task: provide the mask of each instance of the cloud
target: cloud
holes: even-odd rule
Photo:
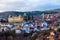
[[[43,9],[43,7],[45,6],[48,7],[48,5],[59,6],[60,6],[60,0],[0,0],[0,11],[15,11],[13,10],[20,11],[28,11],[37,10],[35,9],[39,10],[41,9],[38,9],[38,7],[42,8],[43,10],[46,10],[44,9],[46,8]]]
[[[53,5],[60,5],[60,0],[50,0],[50,4]]]

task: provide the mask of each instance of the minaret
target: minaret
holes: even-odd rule
[[[25,12],[23,16],[26,16],[26,14]]]
[[[44,12],[43,14],[43,21],[44,19]]]
[[[44,13],[42,13],[42,20],[44,20]]]

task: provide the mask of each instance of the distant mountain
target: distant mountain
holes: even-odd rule
[[[57,14],[60,14],[60,9],[54,9],[53,11],[57,12]]]
[[[24,15],[24,13],[25,13],[29,16],[36,15],[34,16],[40,15],[44,13],[45,14],[51,14],[60,13],[60,8],[59,10],[55,9],[57,10],[53,10],[41,11],[36,11],[26,12],[21,12],[13,11],[1,12],[0,14],[0,18],[6,18],[6,20],[9,15],[15,16],[18,15]]]
[[[60,10],[60,9],[53,9],[56,10]]]

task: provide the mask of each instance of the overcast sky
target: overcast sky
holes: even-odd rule
[[[60,0],[0,0],[0,12],[3,11],[39,11],[44,10],[55,9],[60,8]]]

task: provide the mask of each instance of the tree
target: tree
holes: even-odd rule
[[[28,21],[27,16],[24,16],[24,21]]]
[[[4,19],[1,19],[0,23],[1,22],[8,22]]]

